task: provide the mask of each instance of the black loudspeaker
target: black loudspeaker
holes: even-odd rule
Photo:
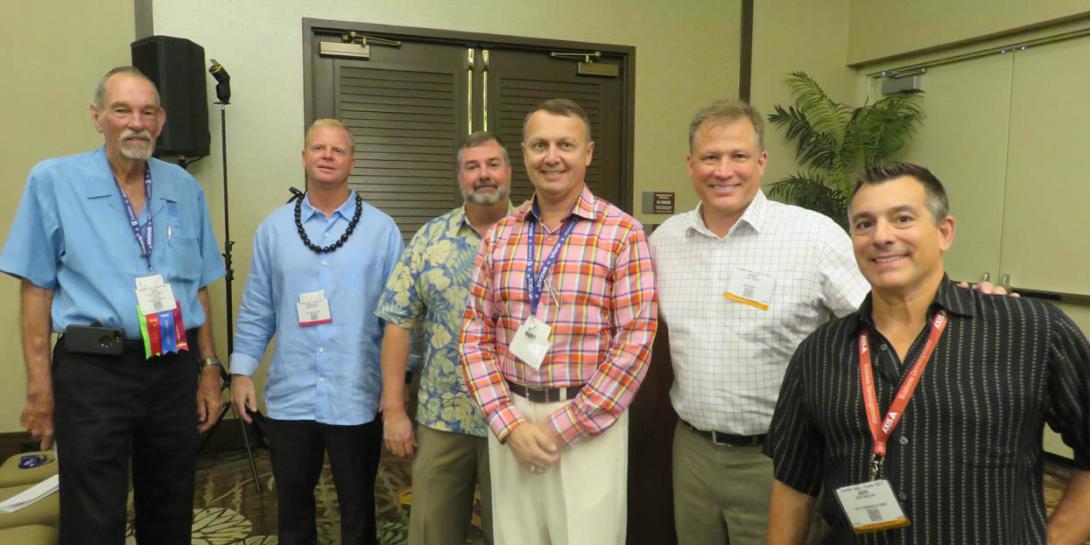
[[[154,82],[159,91],[161,103],[167,114],[167,119],[156,145],[155,155],[201,157],[209,155],[210,143],[204,48],[187,39],[165,36],[152,36],[131,43],[132,64]]]

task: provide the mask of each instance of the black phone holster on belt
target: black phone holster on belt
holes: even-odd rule
[[[119,328],[104,327],[97,323],[89,326],[70,325],[65,328],[62,339],[67,350],[72,353],[119,356],[124,352],[124,330]]]

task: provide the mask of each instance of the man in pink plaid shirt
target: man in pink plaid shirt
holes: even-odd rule
[[[626,410],[644,377],[657,324],[654,274],[645,235],[639,222],[588,191],[584,179],[595,149],[584,110],[569,99],[551,99],[533,109],[524,122],[522,148],[526,169],[536,191],[532,207],[506,217],[484,236],[470,291],[460,345],[461,362],[470,391],[480,405],[493,432],[488,444],[493,488],[495,543],[535,545],[620,544],[625,543],[628,424]]]

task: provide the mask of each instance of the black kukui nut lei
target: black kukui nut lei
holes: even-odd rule
[[[297,199],[294,208],[294,218],[298,233],[304,245],[313,251],[320,254],[333,252],[342,246],[349,238],[358,224],[362,211],[362,198],[357,192],[356,197],[355,210],[354,215],[345,231],[342,235],[339,240],[329,246],[323,247],[318,246],[311,241],[305,231],[301,219],[301,204],[306,195],[304,194]]]

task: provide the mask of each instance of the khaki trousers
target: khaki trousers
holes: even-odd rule
[[[492,512],[487,438],[437,430],[422,425],[417,427],[416,436],[418,447],[412,466],[413,495],[410,515],[408,541],[410,545],[444,545],[465,543],[472,517],[475,489],[480,486],[482,529],[485,544],[493,544],[491,520]]]
[[[773,473],[772,460],[763,454],[761,446],[740,447],[717,445],[707,438],[697,435],[679,423],[675,430],[673,449],[673,477],[675,524],[679,545],[729,544],[734,545],[765,545]]]
[[[497,545],[624,545],[626,528],[628,416],[626,412],[614,425],[601,435],[580,441],[572,447],[561,450],[559,462],[541,473],[533,474],[519,465],[510,447],[499,443],[493,434],[489,434],[489,454],[493,491],[495,541]],[[515,407],[531,422],[544,423],[550,414],[564,406],[566,401],[551,403],[532,403],[522,397],[514,396]]]

